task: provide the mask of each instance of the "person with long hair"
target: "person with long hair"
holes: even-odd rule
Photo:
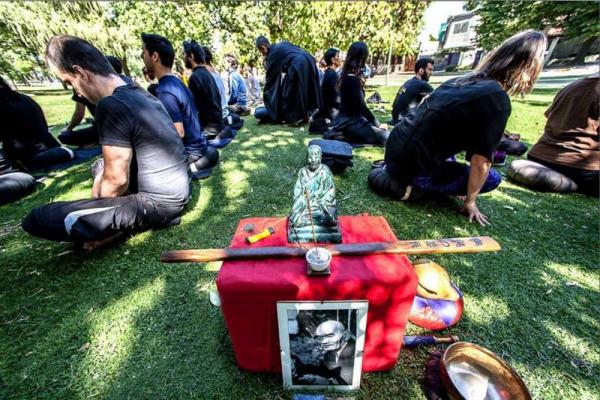
[[[476,202],[478,194],[494,190],[501,182],[500,174],[491,168],[493,155],[502,137],[511,109],[510,95],[522,95],[531,91],[542,68],[547,41],[543,32],[528,30],[510,37],[495,49],[491,51],[472,73],[445,82],[406,115],[392,130],[386,145],[384,163],[377,163],[367,179],[374,192],[401,200],[417,200],[427,193],[433,193],[464,197],[464,204],[461,210],[470,220],[485,225],[489,224],[487,217],[479,210]],[[464,151],[470,165],[454,161],[448,158]]]
[[[21,169],[43,169],[58,164],[66,162],[74,158],[74,152],[66,147],[62,147],[49,131],[48,125],[42,109],[38,103],[30,97],[12,89],[1,77],[0,79],[0,121],[0,141],[7,158],[14,167]]]
[[[327,139],[341,140],[354,144],[385,145],[389,133],[380,127],[379,122],[366,105],[363,73],[369,52],[366,44],[360,41],[352,43],[347,53],[338,84],[340,96],[340,105],[339,114],[332,125],[329,131],[323,136]]]

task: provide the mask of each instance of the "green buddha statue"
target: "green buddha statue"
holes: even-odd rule
[[[319,146],[313,145],[308,147],[307,166],[300,169],[294,189],[292,211],[288,220],[288,241],[298,243],[313,242],[313,230],[317,242],[332,243],[340,243],[342,238],[338,222],[335,194],[334,180],[330,169],[325,165],[321,164],[322,152]]]

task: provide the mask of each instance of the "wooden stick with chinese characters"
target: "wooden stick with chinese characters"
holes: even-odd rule
[[[500,246],[492,237],[468,237],[464,238],[433,239],[425,240],[406,240],[394,242],[379,242],[348,244],[322,245],[322,247],[328,250],[332,256],[341,255],[347,256],[377,254],[404,254],[409,255],[432,254],[465,253],[492,252],[500,250]],[[290,247],[282,246],[277,247],[228,248],[216,249],[176,250],[163,252],[159,260],[166,263],[185,262],[207,262],[237,259],[290,257],[304,257],[307,249],[300,247]]]

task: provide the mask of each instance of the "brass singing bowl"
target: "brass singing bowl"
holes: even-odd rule
[[[444,353],[440,361],[440,371],[443,384],[451,400],[505,400],[509,399],[526,400],[531,400],[531,396],[525,384],[516,371],[502,359],[489,350],[468,342],[458,342],[449,346]]]

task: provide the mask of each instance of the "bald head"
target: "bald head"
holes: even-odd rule
[[[328,351],[333,351],[337,350],[341,347],[342,343],[343,334],[345,330],[344,325],[340,322],[333,320],[329,320],[322,323],[316,328],[315,335],[320,342],[323,350]]]

